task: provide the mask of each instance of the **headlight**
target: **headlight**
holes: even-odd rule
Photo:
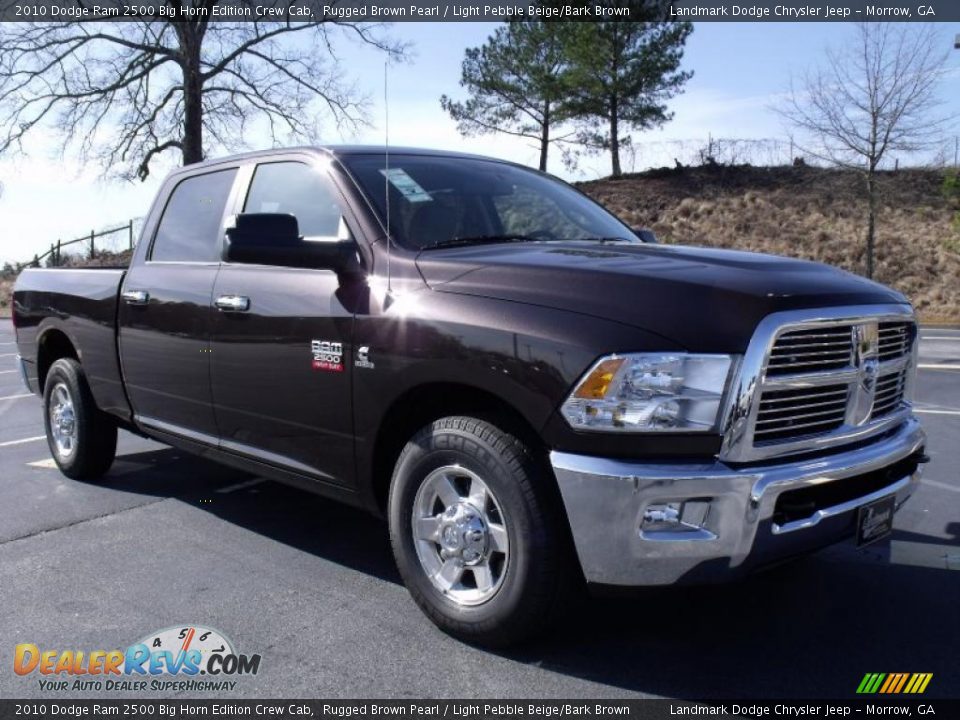
[[[599,360],[579,382],[561,408],[564,416],[573,429],[620,432],[687,431],[712,431],[717,429],[721,402],[735,356],[676,353],[641,354],[610,355]]]

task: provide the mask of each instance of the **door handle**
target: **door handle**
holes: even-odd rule
[[[250,301],[248,297],[236,295],[221,295],[215,301],[215,305],[219,310],[227,312],[245,312],[249,310],[250,306]]]
[[[147,291],[139,290],[134,290],[132,291],[126,291],[122,293],[122,298],[127,304],[134,305],[146,305],[149,300],[149,294]]]

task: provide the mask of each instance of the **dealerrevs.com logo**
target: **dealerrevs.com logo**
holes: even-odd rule
[[[157,691],[229,691],[235,689],[238,676],[257,675],[262,657],[258,654],[246,655],[237,653],[231,641],[223,633],[208,627],[187,624],[168,628],[150,634],[123,650],[87,650],[42,648],[32,643],[16,644],[14,655],[14,672],[21,676],[36,676],[41,691],[96,691],[100,692]]]

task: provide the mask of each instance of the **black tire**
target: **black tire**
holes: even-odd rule
[[[75,359],[63,358],[54,362],[47,374],[44,389],[44,418],[47,441],[52,455],[61,472],[68,477],[79,480],[96,480],[108,472],[116,456],[117,427],[111,418],[97,408],[81,365]],[[52,420],[53,406],[66,392],[73,415],[73,434],[70,440],[72,449],[66,453],[56,440]],[[58,427],[60,435],[71,435]]]
[[[388,510],[392,548],[402,578],[418,606],[442,630],[465,641],[492,647],[502,647],[523,641],[545,628],[558,614],[576,586],[571,546],[551,477],[521,441],[486,421],[468,417],[445,417],[420,430],[401,452],[392,479]],[[434,584],[419,556],[412,521],[420,487],[433,474],[455,465],[481,477],[497,504],[490,512],[499,514],[509,541],[509,557],[502,562],[499,584],[490,598],[470,606],[456,601]]]

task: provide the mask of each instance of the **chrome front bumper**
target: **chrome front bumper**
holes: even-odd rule
[[[721,463],[647,464],[554,452],[549,455],[557,478],[583,572],[589,583],[619,586],[640,586],[717,581],[854,536],[857,508],[877,499],[895,494],[897,508],[911,495],[920,479],[920,466],[862,495],[813,510],[810,515],[778,524],[774,510],[782,493],[808,488],[838,489],[833,485],[876,473],[922,453],[926,438],[917,420],[911,417],[893,434],[869,445],[824,456],[776,464],[736,467]],[[700,521],[683,532],[648,531],[650,510],[685,503],[700,508]]]

